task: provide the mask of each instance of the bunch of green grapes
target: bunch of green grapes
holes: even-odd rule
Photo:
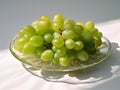
[[[92,21],[88,21],[87,23],[79,22],[75,22],[74,20],[67,18],[63,17],[63,15],[61,14],[57,14],[51,19],[50,17],[46,16],[41,16],[39,20],[34,21],[31,25],[28,25],[24,27],[18,32],[19,38],[15,41],[14,46],[15,49],[24,54],[34,54],[40,58],[40,60],[47,61],[45,62],[50,61],[56,64],[60,64],[62,66],[68,66],[71,61],[75,59],[83,62],[89,60],[89,55],[92,55],[96,53],[97,52],[97,48],[102,44],[102,39],[101,41],[102,35],[102,34],[95,26],[94,22]]]

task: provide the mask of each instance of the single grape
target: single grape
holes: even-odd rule
[[[45,50],[44,46],[40,46],[42,47],[38,47],[36,50],[36,54],[40,57],[44,50]]]
[[[55,32],[60,32],[62,29],[62,24],[58,22],[53,23],[53,26],[52,27]]]
[[[39,35],[43,35],[45,32],[44,28],[43,30],[39,23],[39,21],[34,21],[32,24],[32,26],[36,29],[36,33]]]
[[[72,39],[76,36],[75,35],[74,31],[70,30],[64,30],[62,33],[62,37],[65,39]]]
[[[60,38],[54,38],[52,41],[53,46],[56,46],[54,47],[60,48],[64,46],[64,41],[62,37],[58,37]]]
[[[47,50],[43,51],[43,53],[41,55],[41,59],[44,61],[48,61],[53,59],[54,54],[52,50]]]
[[[29,26],[25,26],[24,28],[20,30],[18,34],[19,34],[20,37],[25,36],[26,37],[30,37],[36,34],[36,30],[31,26],[27,25]]]
[[[59,57],[58,53],[54,53],[54,57],[52,61],[53,63],[58,64],[59,62],[60,55]]]
[[[67,51],[67,48],[65,47],[61,47],[63,48],[57,49],[56,54],[57,52],[60,57],[65,55]]]
[[[40,19],[42,21],[46,21],[51,22],[51,20],[49,16],[41,16]]]
[[[76,34],[81,35],[83,31],[83,27],[80,25],[75,25],[73,30],[75,33]]]
[[[80,50],[84,47],[84,43],[81,41],[77,41],[76,40],[74,49],[76,50]]]
[[[35,47],[39,47],[43,45],[43,38],[39,35],[35,35],[31,37],[29,41],[31,44],[32,45]]]
[[[44,34],[44,40],[49,43],[52,41],[54,37],[52,36],[54,35],[48,34]]]
[[[89,30],[94,29],[95,25],[93,21],[88,21],[86,24],[86,26]]]
[[[53,22],[56,23],[61,23],[62,26],[63,24],[63,19],[64,21],[62,14],[59,14],[59,13],[55,15],[53,19]]]
[[[24,44],[22,51],[24,54],[31,54],[35,53],[35,52],[37,48],[32,45],[28,42]]]
[[[75,24],[74,20],[70,19],[68,19],[68,18],[64,20],[64,29],[67,30],[73,30]]]
[[[20,38],[19,38],[15,41],[14,46],[15,49],[21,52],[24,45],[24,44],[28,42],[28,39],[26,37],[22,37]]]
[[[75,47],[75,43],[74,40],[70,39],[67,39],[65,42],[65,47],[68,49],[73,49]]]
[[[77,52],[77,56],[80,61],[87,61],[89,57],[88,53],[84,50],[81,50]]]
[[[45,21],[41,20],[40,22],[39,20],[39,27],[47,33],[49,30],[50,26],[50,22],[49,21]]]
[[[69,62],[70,62],[69,58],[70,57],[66,55],[64,56],[60,58],[59,57],[59,62],[61,66],[68,66]]]
[[[89,31],[84,31],[81,35],[81,37],[82,41],[86,43],[86,42],[90,42],[93,38],[93,34]]]
[[[76,25],[80,25],[85,29],[83,30],[87,30],[87,28],[84,22],[77,22]]]
[[[57,38],[61,37],[60,33],[58,32],[54,32],[53,34],[54,38]]]

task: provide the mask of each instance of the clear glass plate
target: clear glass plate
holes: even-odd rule
[[[92,67],[104,61],[110,56],[111,50],[111,44],[109,40],[105,37],[102,38],[102,45],[97,49],[99,49],[97,53],[93,55],[90,56],[88,61],[84,62],[76,60],[75,60],[72,62],[66,67],[61,66],[57,64],[53,64],[51,61],[47,62],[42,61],[41,59],[37,58],[36,57],[34,54],[30,55],[26,55],[15,50],[13,45],[14,45],[15,40],[19,37],[17,36],[11,41],[10,46],[9,48],[13,56],[18,59],[18,60],[22,62],[24,68],[28,71],[34,75],[38,76],[50,81],[61,81],[70,83],[74,83],[81,82],[81,81],[74,82],[75,78],[73,81],[66,81],[66,79],[58,79],[58,76],[62,75],[66,76],[65,75],[71,72],[73,72],[78,70],[82,70],[87,68]],[[67,77],[67,79],[71,79],[69,78]],[[95,80],[91,80],[89,81],[93,81]]]

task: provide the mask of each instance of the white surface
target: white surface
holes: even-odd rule
[[[112,21],[99,24],[97,26],[111,42],[112,44],[112,53],[108,60],[94,67],[87,70],[88,71],[84,73],[78,72],[76,72],[82,75],[79,77],[72,76],[74,77],[72,78],[78,78],[83,80],[87,80],[91,78],[97,78],[95,79],[101,78],[100,80],[95,82],[89,83],[75,84],[71,84],[59,82],[49,82],[37,77],[32,75],[23,68],[20,62],[15,59],[11,54],[8,49],[0,51],[0,90],[119,90],[120,86],[119,83],[120,85],[120,31],[119,33],[120,20],[116,20]],[[74,73],[73,75],[75,75]]]

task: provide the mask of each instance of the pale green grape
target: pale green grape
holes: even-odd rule
[[[24,28],[19,31],[19,35],[20,37],[25,36],[26,37],[30,37],[36,34],[36,30],[31,26],[25,26]]]
[[[64,20],[64,29],[67,30],[73,30],[75,24],[74,20],[70,19],[68,19],[68,18]]]
[[[40,35],[43,35],[45,32],[46,31],[42,29],[39,23],[39,20],[37,20],[33,22],[32,25],[36,30],[36,33]]]
[[[31,37],[29,41],[31,44],[32,45],[35,47],[39,47],[43,45],[43,38],[39,35],[35,35]]]
[[[56,52],[58,48],[54,46],[52,46],[52,50],[55,52]]]
[[[62,37],[58,37],[60,38],[54,38],[52,41],[53,46],[56,46],[54,47],[60,48],[64,46],[64,41]]]
[[[82,41],[86,43],[86,42],[90,42],[93,38],[93,34],[89,31],[84,31],[81,35],[81,37]]]
[[[47,50],[43,51],[43,53],[41,55],[41,59],[44,61],[48,61],[53,59],[54,55],[53,51],[51,50]]]
[[[65,47],[68,49],[73,49],[75,45],[75,44],[74,40],[70,39],[67,39],[65,42]]]
[[[87,30],[87,28],[84,22],[77,22],[76,25],[80,25],[85,29],[83,30]]]
[[[86,26],[89,30],[94,29],[95,25],[93,21],[88,21],[86,24]]]
[[[61,47],[63,48],[57,49],[56,54],[57,52],[59,56],[61,56],[65,55],[67,51],[66,47]]]
[[[44,46],[40,46],[42,47],[38,47],[36,50],[36,54],[40,57],[44,50],[45,50]]]
[[[61,23],[61,25],[63,25],[63,21],[64,19],[62,15],[62,14],[59,13],[55,15],[53,19],[53,22],[56,23]]]
[[[24,54],[31,54],[35,53],[35,52],[37,48],[32,45],[28,42],[24,44],[22,51]]]
[[[54,32],[53,34],[54,38],[57,38],[61,37],[60,33],[58,32]]]
[[[73,30],[75,33],[76,34],[81,35],[83,31],[83,27],[80,25],[75,25]]]
[[[87,61],[89,57],[88,53],[86,51],[82,50],[81,50],[77,52],[77,56],[80,61]]]
[[[76,36],[75,35],[74,31],[70,30],[64,30],[62,33],[62,37],[65,39],[72,39]]]
[[[60,58],[59,57],[59,62],[61,66],[68,66],[70,61],[69,58],[70,57],[66,55],[64,56]]]
[[[50,26],[50,22],[49,21],[45,21],[41,20],[40,22],[39,20],[39,27],[47,33],[49,30]]]
[[[76,50],[80,50],[84,47],[84,43],[81,41],[77,41],[76,40],[74,49]]]
[[[62,24],[58,22],[53,23],[53,26],[52,27],[55,32],[60,32],[61,29],[62,31]]]
[[[14,46],[15,49],[21,52],[24,45],[24,44],[28,42],[28,39],[26,37],[22,37],[20,38],[19,38],[15,41]]]
[[[54,53],[54,57],[52,61],[52,62],[56,64],[56,63],[60,63],[59,62],[60,55],[59,57],[58,53]]]
[[[49,16],[41,16],[40,19],[42,21],[46,21],[51,22],[51,20]]]
[[[52,41],[54,37],[52,36],[54,35],[48,34],[44,34],[44,40],[49,43]]]

